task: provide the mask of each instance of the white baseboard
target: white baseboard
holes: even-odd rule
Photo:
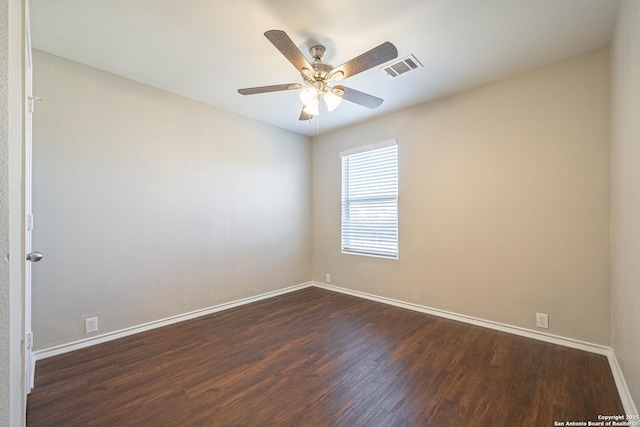
[[[470,324],[559,345],[602,355],[607,357],[622,402],[627,415],[634,415],[638,413],[615,355],[611,347],[546,333],[438,309],[406,302],[318,282],[308,282],[278,290],[174,316],[81,340],[33,352],[34,362],[40,360],[143,332],[165,326],[192,319],[303,289],[313,286],[327,290],[337,292],[416,311]]]
[[[34,362],[73,351],[132,335],[154,329],[207,315],[266,299],[292,292],[313,286],[313,282],[305,283],[269,292],[255,296],[241,299],[170,317],[123,329],[76,341],[33,352]]]
[[[36,360],[35,356],[33,352],[31,352],[31,355],[29,359],[30,361],[30,368],[29,383],[28,387],[29,393],[32,391],[35,385],[35,378]],[[32,350],[27,350],[30,351]]]
[[[611,347],[546,333],[469,316],[388,298],[318,282],[313,282],[313,286],[366,299],[441,317],[491,329],[513,334],[546,342],[606,356],[608,360],[616,386],[626,414],[631,415],[637,415],[638,413],[615,355]]]
[[[614,352],[613,350],[607,355],[616,386],[626,414],[629,415],[638,415],[639,413],[630,393],[619,364]]]

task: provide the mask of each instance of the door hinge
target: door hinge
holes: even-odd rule
[[[28,99],[28,111],[29,113],[33,113],[35,110],[35,104],[36,102],[40,102],[44,101],[40,98],[35,96],[29,96]]]
[[[26,341],[25,345],[27,349],[32,349],[33,345],[33,332],[28,332],[26,335]]]
[[[28,214],[26,218],[26,229],[29,231],[33,230],[34,222],[34,218],[32,214]]]

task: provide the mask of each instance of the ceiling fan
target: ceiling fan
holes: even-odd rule
[[[343,99],[373,109],[382,104],[383,99],[340,85],[332,86],[332,81],[340,81],[398,57],[397,48],[391,42],[386,42],[336,67],[321,60],[325,53],[325,47],[321,45],[313,45],[309,51],[314,60],[310,63],[285,32],[280,30],[271,30],[264,33],[265,37],[294,65],[301,75],[306,84],[294,83],[238,89],[239,94],[246,95],[289,90],[302,89],[299,96],[304,106],[298,120],[311,120],[318,112],[320,96],[324,99],[329,111],[333,111]]]

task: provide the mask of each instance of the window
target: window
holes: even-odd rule
[[[342,253],[348,253],[386,257],[398,259],[398,148],[397,141],[393,140],[340,153],[342,160]]]

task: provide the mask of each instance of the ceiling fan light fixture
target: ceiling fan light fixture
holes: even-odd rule
[[[396,58],[398,54],[397,49],[393,44],[387,41],[352,59],[335,68],[329,63],[322,61],[325,51],[325,47],[321,45],[315,45],[310,48],[310,53],[314,59],[311,63],[286,33],[281,30],[269,30],[263,34],[274,46],[301,74],[304,84],[294,83],[273,85],[238,89],[238,93],[242,95],[248,95],[296,89],[300,89],[299,97],[304,106],[298,120],[309,120],[315,115],[319,115],[320,97],[324,99],[328,110],[333,111],[338,107],[343,98],[348,101],[372,109],[377,108],[384,100],[344,86],[330,87],[331,81],[340,81],[346,79]]]
[[[328,109],[330,112],[336,109],[340,104],[342,100],[342,97],[338,96],[335,94],[330,90],[329,90],[324,93],[323,97]]]
[[[316,101],[315,103],[305,104],[304,108],[303,109],[304,112],[312,115],[315,116],[319,115],[319,102]]]
[[[314,86],[310,85],[301,90],[299,96],[302,103],[307,106],[314,104],[318,104],[318,90]]]

